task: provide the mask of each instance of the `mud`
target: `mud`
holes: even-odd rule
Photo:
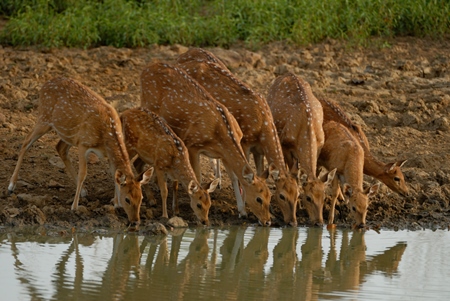
[[[371,45],[363,48],[332,40],[305,47],[295,47],[280,43],[270,44],[254,52],[238,44],[229,49],[209,49],[225,62],[235,75],[259,92],[265,94],[272,80],[279,75],[291,70],[312,84],[313,91],[339,103],[355,123],[360,124],[367,135],[373,155],[384,163],[407,159],[407,163],[402,167],[410,193],[407,197],[398,196],[383,185],[370,204],[367,219],[369,228],[410,229],[448,229],[450,224],[450,123],[449,119],[450,87],[450,36],[438,41],[413,38],[399,38],[386,42],[373,40]],[[124,228],[127,222],[125,211],[112,207],[113,181],[108,172],[106,160],[91,155],[86,182],[88,197],[81,199],[79,211],[71,211],[70,207],[75,191],[75,185],[64,171],[64,167],[55,150],[57,140],[56,133],[49,133],[34,143],[27,154],[19,174],[19,180],[14,194],[8,196],[7,189],[22,141],[36,121],[39,88],[49,79],[59,76],[71,77],[90,87],[101,95],[120,112],[140,104],[139,75],[144,66],[153,61],[173,62],[187,47],[176,46],[155,46],[144,49],[118,49],[106,47],[85,50],[79,49],[57,49],[49,50],[0,48],[0,184],[0,225],[4,227],[27,225],[40,225],[73,229],[91,229],[101,227],[117,229]],[[232,189],[225,174],[222,188],[213,192],[210,219],[212,226],[258,223],[252,214],[245,220],[239,219]],[[141,213],[142,224],[168,221],[161,218],[161,205],[152,208],[144,198]],[[180,188],[181,217],[192,225],[196,223],[185,189]],[[336,221],[339,227],[349,227],[351,223],[346,205],[337,207]],[[279,211],[273,203],[273,226],[282,226]],[[298,212],[299,226],[307,225],[306,211],[302,208]],[[209,164],[204,160],[204,178],[213,178]],[[365,186],[375,183],[375,179],[365,176]],[[160,202],[156,184],[151,184],[156,196]],[[76,160],[75,152],[71,150],[72,159]],[[323,214],[326,221],[327,208]]]

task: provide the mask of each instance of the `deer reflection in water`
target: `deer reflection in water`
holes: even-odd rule
[[[326,230],[319,228],[291,228],[275,229],[264,227],[249,228],[241,227],[231,227],[223,229],[200,228],[192,229],[179,229],[170,236],[145,237],[134,234],[118,234],[101,238],[92,234],[86,235],[74,234],[70,242],[57,260],[52,272],[52,299],[104,299],[117,300],[142,296],[178,300],[196,300],[202,297],[223,299],[286,299],[317,300],[325,293],[352,291],[358,290],[367,277],[377,271],[389,276],[395,274],[407,244],[400,242],[376,256],[366,256],[365,232],[346,230]],[[27,251],[21,247],[18,236],[0,236],[1,242],[8,241],[13,255],[16,277],[31,297],[41,298],[35,274],[41,276],[40,271],[31,270],[34,265],[21,262],[21,253]],[[108,241],[112,248],[110,256],[105,253],[104,265],[88,266],[87,250],[95,253],[106,246],[99,241]],[[97,279],[93,279],[88,270],[94,270]],[[46,241],[39,241],[41,246],[51,242],[50,238]],[[323,246],[330,246],[326,251]]]

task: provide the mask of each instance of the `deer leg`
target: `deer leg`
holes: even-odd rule
[[[210,161],[210,165],[213,170],[214,174],[214,177],[219,179],[219,183],[217,186],[217,188],[221,189],[221,174],[220,163],[220,159],[214,159],[210,158],[209,163]]]
[[[83,147],[79,146],[78,149],[79,149],[78,154],[79,152],[79,168],[77,180],[77,186],[75,195],[73,203],[71,209],[75,211],[78,207],[79,200],[82,186],[87,174],[87,149]]]
[[[328,220],[328,224],[333,224],[334,222],[335,208],[337,200],[341,192],[339,185],[339,182],[336,176],[333,180],[331,190],[331,194],[330,198],[331,198],[330,210]]]
[[[167,207],[167,203],[168,191],[166,179],[164,173],[159,170],[156,171],[157,182],[159,187],[162,200],[162,217],[164,218],[168,218]]]
[[[189,150],[189,156],[190,162],[195,174],[197,179],[200,184],[201,182],[201,175],[200,160],[198,152],[193,151]]]
[[[66,168],[67,172],[74,182],[76,185],[77,183],[77,174],[68,156],[69,151],[72,146],[68,144],[61,140],[59,140],[56,146],[56,149]],[[87,192],[85,188],[81,188],[81,194],[80,192],[81,197],[85,197],[87,194]]]
[[[173,183],[173,194],[172,207],[174,214],[175,215],[179,215],[179,208],[177,195],[179,187],[179,183],[178,180],[174,180]]]
[[[284,151],[283,149],[283,153],[285,161],[289,169],[293,169],[291,168],[295,165],[293,164],[298,164],[298,162],[294,157],[293,153],[289,151]]]
[[[31,146],[34,142],[46,133],[51,130],[51,126],[37,122],[33,130],[25,139],[21,147],[18,158],[17,163],[12,176],[11,177],[8,189],[9,195],[14,191],[18,177],[18,173],[23,160],[24,156],[26,152]]]
[[[237,203],[237,207],[239,212],[239,217],[247,217],[247,213],[245,209],[245,205],[244,201],[245,197],[243,199],[243,197],[240,192],[240,187],[238,179],[236,175],[230,170],[226,167],[226,169],[232,183],[232,187],[233,187]],[[242,192],[244,196],[245,196],[245,190],[243,187]]]
[[[257,151],[252,151],[253,156],[254,158],[257,174],[259,176],[261,176],[264,171],[264,155],[260,153]]]

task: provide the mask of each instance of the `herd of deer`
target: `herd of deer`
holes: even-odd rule
[[[191,207],[201,223],[208,224],[208,214],[211,203],[209,193],[213,192],[220,182],[220,158],[232,182],[240,216],[247,216],[245,205],[255,214],[261,225],[270,226],[271,220],[269,209],[271,194],[266,182],[269,177],[273,178],[276,187],[274,197],[287,225],[297,226],[296,210],[301,189],[301,202],[313,224],[323,224],[324,199],[329,195],[331,202],[328,224],[333,224],[335,203],[339,197],[347,202],[357,227],[364,227],[368,205],[368,198],[378,190],[378,183],[364,190],[363,173],[376,178],[401,195],[409,193],[400,168],[406,161],[385,164],[376,160],[371,154],[367,139],[360,127],[354,124],[337,104],[314,96],[308,83],[294,74],[288,73],[275,79],[265,98],[237,79],[219,59],[205,49],[193,48],[179,56],[176,65],[154,63],[146,67],[141,74],[141,107],[127,110],[119,116],[115,109],[93,91],[72,79],[58,78],[48,81],[41,89],[37,124],[23,142],[8,189],[9,193],[14,192],[24,154],[35,141],[50,130],[55,130],[60,139],[55,148],[77,186],[71,210],[77,210],[79,198],[86,195],[83,185],[87,172],[87,156],[91,152],[108,157],[110,170],[115,180],[114,205],[124,208],[132,228],[137,228],[140,220],[140,206],[143,198],[141,186],[149,182],[155,172],[162,199],[163,217],[167,217],[167,177],[172,178],[174,191],[173,203],[174,215],[179,213],[177,197],[178,181],[188,190]],[[215,168],[216,180],[201,185],[200,154],[210,157]],[[79,168],[77,174],[67,155],[72,145],[78,148]],[[250,152],[255,159],[256,173],[249,164]],[[145,190],[150,202],[154,202],[154,198],[148,186]],[[138,174],[134,175],[131,163],[134,158],[133,164]],[[322,166],[327,172],[318,173]],[[264,158],[269,165],[265,170]]]

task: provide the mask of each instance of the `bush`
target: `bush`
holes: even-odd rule
[[[443,0],[269,0],[262,1],[246,0],[195,0],[191,1],[171,0],[3,0],[0,6],[0,12],[10,18],[5,27],[0,33],[0,43],[13,46],[28,45],[38,45],[44,47],[90,47],[102,45],[112,45],[118,47],[140,47],[155,43],[162,44],[180,43],[189,46],[227,46],[239,40],[255,45],[276,41],[287,40],[299,44],[303,44],[320,41],[328,37],[336,39],[352,39],[363,42],[372,36],[390,37],[402,35],[427,36],[438,37],[450,33],[450,2]]]

